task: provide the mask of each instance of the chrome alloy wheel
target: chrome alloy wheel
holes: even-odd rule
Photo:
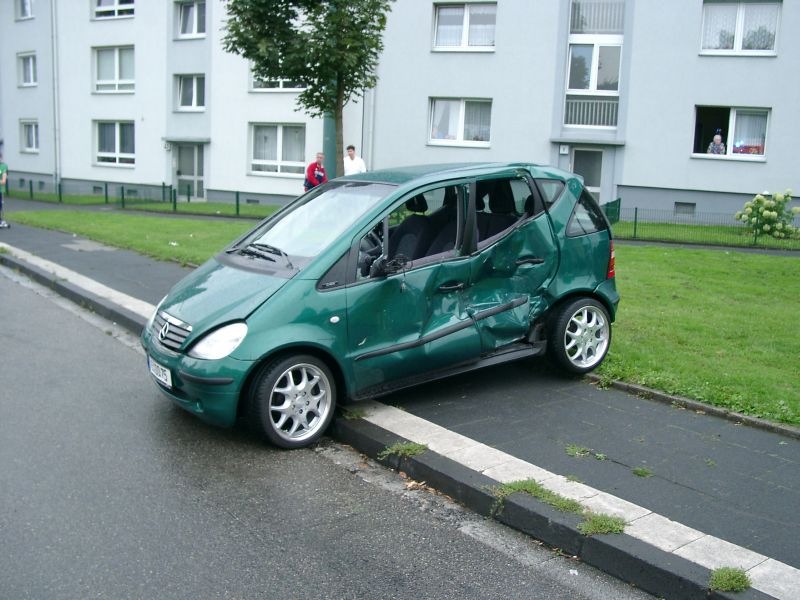
[[[590,369],[597,365],[605,356],[610,340],[610,325],[604,312],[594,305],[583,305],[571,315],[564,332],[564,348],[568,360],[579,369]]]
[[[294,445],[319,436],[329,421],[328,417],[332,410],[333,403],[331,398],[332,388],[328,375],[315,365],[307,363],[298,363],[286,368],[277,378],[270,393],[268,410],[271,428],[278,438]]]

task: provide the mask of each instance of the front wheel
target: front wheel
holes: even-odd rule
[[[320,438],[332,419],[336,401],[335,381],[325,362],[311,355],[299,355],[275,360],[267,365],[261,372],[254,383],[250,399],[250,417],[252,424],[266,436],[271,443],[284,448],[298,448],[310,445]]]
[[[591,298],[580,298],[564,305],[554,316],[548,338],[548,351],[551,357],[561,368],[570,373],[581,374],[591,371],[603,361],[609,349],[611,337],[611,327],[609,314],[601,303]]]

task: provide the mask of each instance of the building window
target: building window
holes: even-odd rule
[[[38,83],[37,66],[36,53],[19,54],[18,57],[19,85],[25,87],[36,86]]]
[[[304,86],[299,82],[292,81],[287,79],[282,79],[262,80],[253,76],[252,83],[252,89],[255,91],[265,91],[288,90],[295,91],[304,89]]]
[[[122,17],[129,17],[134,15],[134,0],[96,0],[94,12],[95,19],[102,19]]]
[[[24,120],[20,122],[20,131],[21,135],[20,146],[21,152],[28,153],[39,153],[39,133],[38,122],[34,120]]]
[[[177,77],[178,89],[178,110],[202,110],[205,106],[205,79],[204,75],[181,75]]]
[[[135,89],[134,47],[113,47],[111,48],[95,48],[95,55],[96,73],[95,92],[130,92]]]
[[[721,3],[706,0],[703,7],[702,52],[710,54],[752,54],[775,55],[776,40],[781,3],[749,2],[745,1]]]
[[[280,173],[303,174],[305,169],[305,125],[274,124],[251,124],[252,151],[250,165],[251,173]]]
[[[441,99],[431,99],[431,122],[429,142],[435,144],[489,146],[491,127],[491,100]]]
[[[495,3],[479,4],[470,3],[457,5],[443,5],[435,7],[435,29],[434,48],[448,50],[468,49],[477,50],[492,50],[495,45],[495,26],[497,5]]]
[[[571,6],[569,46],[564,124],[570,126],[617,127],[620,80],[620,73],[624,24],[624,0],[573,0]]]
[[[709,156],[764,159],[766,151],[766,137],[768,124],[769,110],[764,108],[748,108],[705,106],[696,106],[695,132],[693,153]],[[718,134],[722,146],[714,141]]]
[[[32,0],[15,0],[16,10],[16,18],[20,20],[33,18]]]
[[[179,32],[179,37],[197,37],[204,36],[206,32],[206,3],[197,1],[195,2],[182,2],[178,4]]]
[[[96,162],[105,165],[135,165],[135,139],[134,122],[96,122],[96,133],[97,145]]]

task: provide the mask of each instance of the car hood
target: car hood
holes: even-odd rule
[[[159,309],[191,326],[194,334],[201,333],[219,324],[245,319],[288,281],[288,279],[270,274],[246,270],[221,264],[216,259],[212,259],[179,282],[170,292]]]

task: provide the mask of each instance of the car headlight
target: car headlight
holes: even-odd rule
[[[237,322],[222,327],[211,332],[197,342],[187,354],[193,358],[212,360],[220,359],[226,357],[238,347],[245,337],[248,329],[246,323],[242,322]]]

